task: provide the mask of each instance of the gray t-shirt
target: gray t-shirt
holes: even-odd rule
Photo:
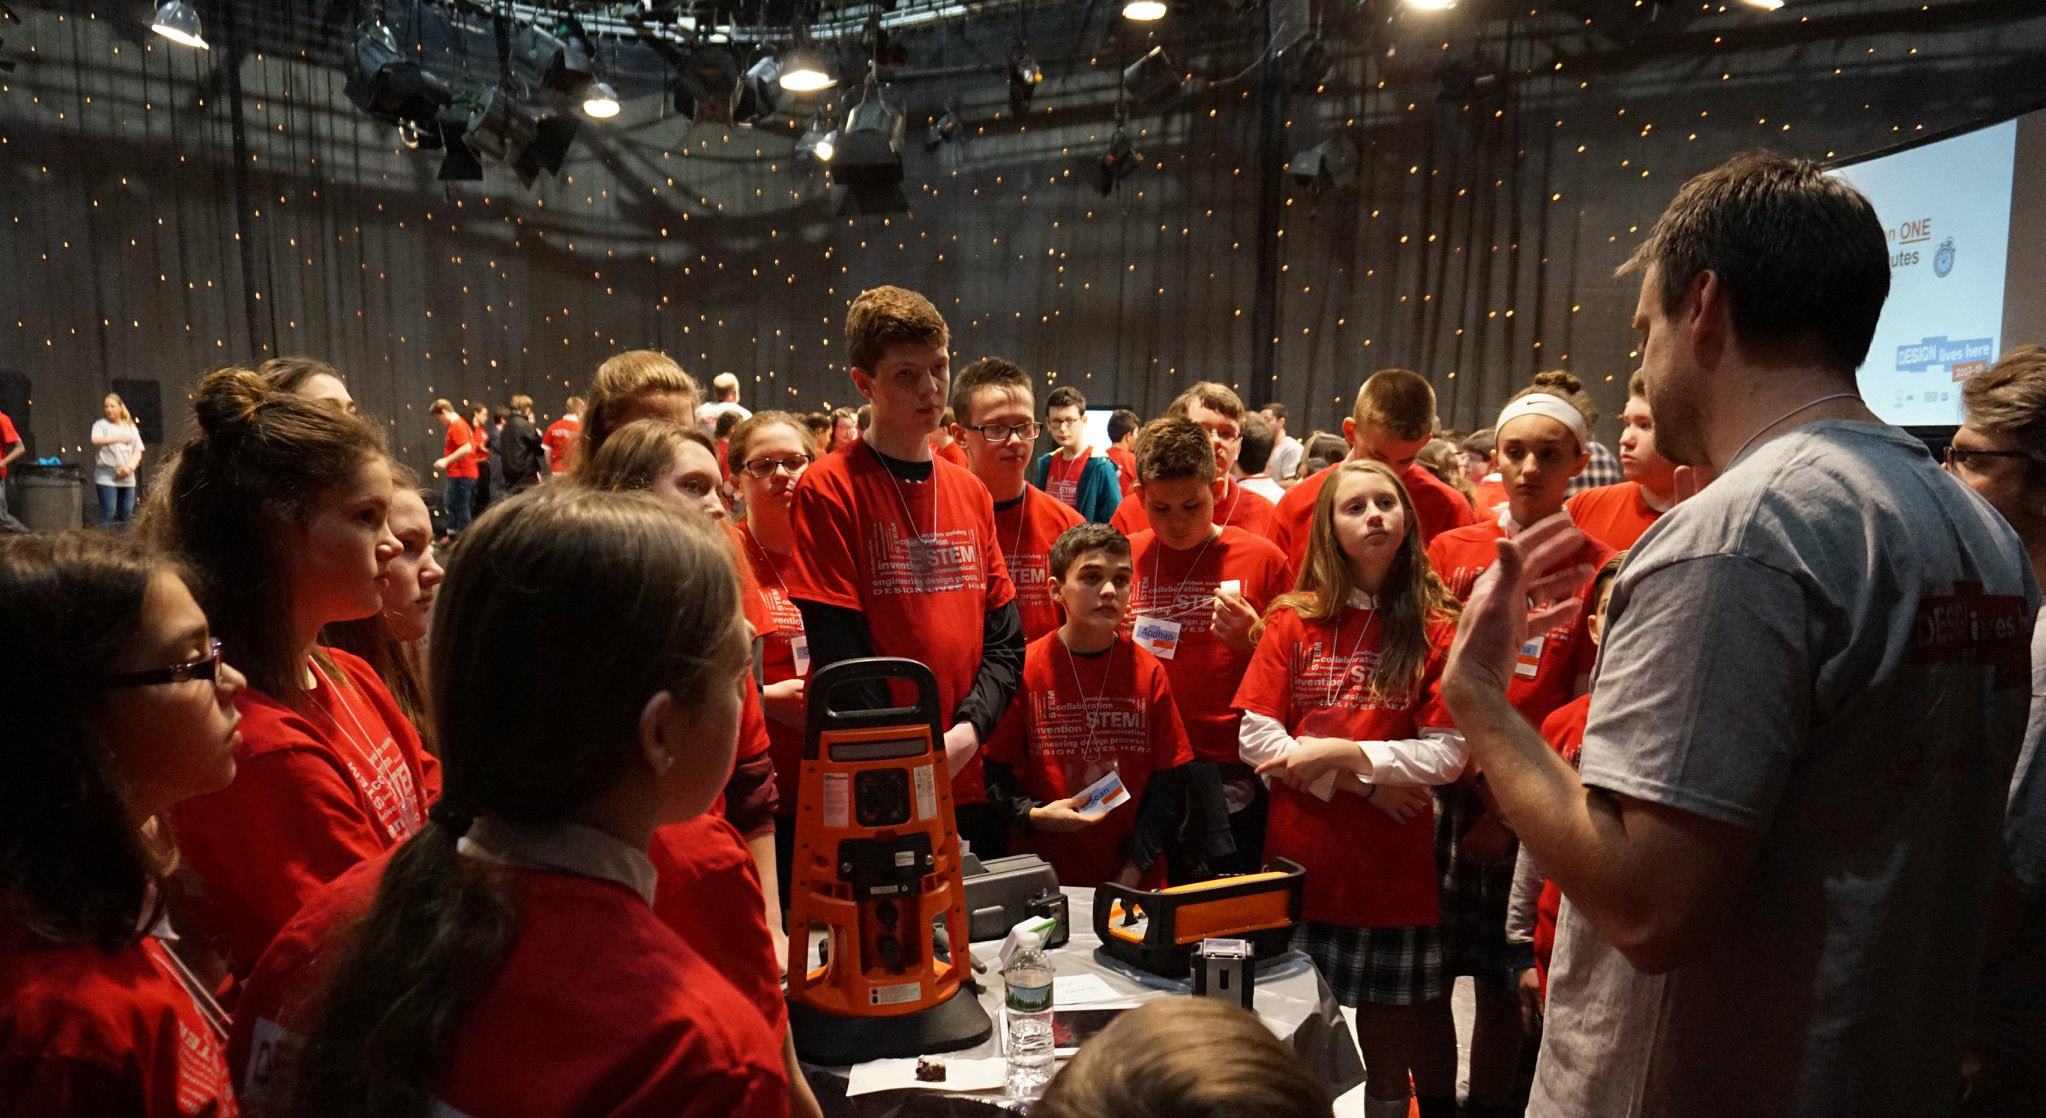
[[[1559,922],[1547,1023],[1531,1115],[1907,1115],[1951,1111],[1991,890],[2003,851],[2003,807],[2027,714],[2029,646],[2039,594],[2019,540],[1984,501],[1938,468],[1918,441],[1882,424],[1829,421],[1807,425],[1769,441],[1647,531],[1616,582],[1582,757],[1583,783],[1755,830],[1756,857],[1684,963],[1660,976],[1637,972],[1566,899]]]

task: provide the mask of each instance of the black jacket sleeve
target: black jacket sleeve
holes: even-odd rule
[[[982,662],[971,689],[961,702],[952,724],[966,720],[972,724],[980,741],[987,742],[1020,685],[1024,658],[1025,642],[1018,612],[1013,601],[984,615]]]
[[[872,640],[865,615],[856,610],[798,598],[794,601],[802,615],[812,660],[812,674],[831,664],[875,655]],[[858,688],[857,701],[871,710],[889,705],[889,698],[879,686]],[[840,698],[841,703],[855,701],[852,694]],[[817,701],[820,697],[812,695],[810,701]]]
[[[1153,773],[1138,804],[1133,828],[1120,845],[1120,854],[1141,872],[1148,872],[1176,838],[1187,815],[1187,764]]]
[[[983,772],[985,788],[989,803],[997,807],[1017,833],[1030,833],[1035,830],[1030,817],[1031,810],[1043,804],[1027,793],[1009,764],[987,759],[983,756]]]

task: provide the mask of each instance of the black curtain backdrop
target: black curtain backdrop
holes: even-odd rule
[[[1437,385],[1445,424],[1474,428],[1538,368],[1571,368],[1615,414],[1637,357],[1629,324],[1638,283],[1612,275],[1684,179],[1750,147],[1827,159],[2024,108],[2046,97],[2046,10],[2023,0],[1806,0],[1768,14],[1741,5],[1475,0],[1427,17],[1390,3],[1184,4],[1153,30],[1125,26],[1114,3],[1051,5],[906,32],[911,62],[885,89],[910,116],[908,215],[837,217],[821,169],[792,158],[801,122],[749,128],[689,124],[667,104],[662,57],[646,45],[604,39],[599,61],[626,98],[617,120],[585,123],[563,174],[524,188],[500,166],[483,183],[438,184],[438,153],[410,151],[343,97],[342,57],[360,13],[348,3],[204,2],[210,52],[173,46],[148,32],[149,3],[15,4],[0,54],[18,67],[0,81],[0,367],[30,377],[32,405],[16,418],[37,454],[82,460],[100,397],[116,379],[159,379],[169,431],[185,430],[189,387],[207,369],[283,354],[315,354],[343,368],[364,410],[388,423],[394,452],[417,469],[438,453],[431,399],[502,401],[526,391],[550,417],[607,354],[637,345],[663,348],[699,377],[737,373],[748,405],[813,410],[858,402],[845,374],[840,322],[861,288],[895,282],[927,292],[951,321],[955,362],[1000,353],[1090,398],[1152,415],[1195,379],[1230,382],[1250,403],[1285,402],[1294,435],[1334,426],[1362,377],[1388,364],[1417,368]],[[1126,122],[1143,166],[1113,195],[1097,192],[1095,161],[1116,126],[1115,82],[1154,34],[1197,89],[1177,106]],[[441,72],[492,81],[499,70],[490,25],[476,10],[389,2],[384,19]],[[1281,175],[1287,156],[1341,136],[1361,151],[1355,183],[1317,193]],[[1020,27],[1048,75],[1026,115],[1010,115],[1003,64]],[[1318,92],[1268,55],[1315,27],[1336,60]],[[962,142],[926,152],[922,127],[950,105],[966,123]]]

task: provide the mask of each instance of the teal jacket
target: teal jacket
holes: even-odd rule
[[[1099,523],[1109,523],[1122,499],[1119,472],[1114,463],[1106,457],[1095,455],[1087,459],[1077,488],[1075,509],[1087,520]],[[1033,464],[1030,481],[1041,489],[1047,489],[1049,468],[1055,450],[1038,457]]]

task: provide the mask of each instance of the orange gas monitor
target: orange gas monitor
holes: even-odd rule
[[[842,661],[818,671],[810,683],[805,748],[800,771],[789,917],[789,1022],[798,1054],[814,1063],[841,1064],[954,1050],[984,1042],[992,1033],[990,1020],[969,988],[968,927],[935,678],[922,663],[897,657]],[[916,694],[915,706],[847,710],[836,705],[849,697],[887,693],[889,688]],[[813,969],[807,965],[812,933],[822,933],[822,963]]]
[[[1294,924],[1302,917],[1304,869],[1288,860],[1275,858],[1262,873],[1228,877],[1156,891],[1136,890],[1110,883],[1097,886],[1093,907],[1095,929],[1103,954],[1166,978],[1183,978],[1189,974],[1193,954],[1203,939],[1232,938],[1250,941],[1256,958],[1265,958],[1287,950]]]

